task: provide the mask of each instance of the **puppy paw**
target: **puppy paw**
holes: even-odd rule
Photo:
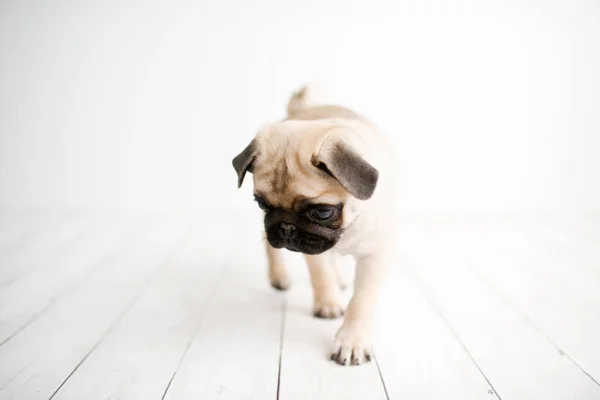
[[[342,326],[336,337],[332,351],[330,355],[330,359],[341,365],[347,366],[352,365],[359,365],[370,362],[373,356],[370,340],[356,328],[347,328]]]
[[[327,319],[334,319],[343,316],[345,309],[345,307],[341,299],[331,298],[324,299],[315,299],[313,310],[313,314],[315,317]]]
[[[272,287],[280,291],[284,291],[288,289],[291,285],[291,280],[285,266],[281,265],[277,265],[273,266],[270,266],[269,271],[269,280]]]
[[[287,275],[282,276],[270,277],[270,283],[273,288],[279,291],[284,291],[288,289],[291,285],[291,281]]]

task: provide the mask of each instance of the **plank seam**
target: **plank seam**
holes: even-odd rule
[[[61,243],[55,248],[51,250],[51,254],[44,258],[50,260],[54,260],[62,255],[67,252],[72,245],[80,241],[85,237],[86,233],[83,228],[76,232],[73,236],[69,237],[65,242]],[[0,290],[4,289],[25,277],[29,274],[33,273],[43,267],[43,264],[39,264],[30,268],[25,271],[18,271],[21,273],[17,273],[0,283]],[[31,263],[27,263],[26,265],[31,265]]]
[[[378,373],[383,387],[384,393],[386,397],[387,400],[390,400],[390,398],[388,390],[385,381],[383,377],[383,374],[378,361],[375,349],[374,348],[373,354],[374,352],[373,356]]]
[[[281,325],[280,334],[280,346],[279,350],[278,371],[277,378],[276,395],[276,399],[279,400],[280,398],[281,379],[282,361],[284,338],[285,323],[287,310],[287,299],[283,296],[282,307]]]
[[[518,307],[516,303],[510,300],[502,290],[496,285],[489,281],[487,275],[469,265],[467,269],[471,270],[479,281],[480,281],[493,293],[510,309],[518,315],[524,320],[557,351],[560,355],[565,357],[576,367],[593,381],[596,385],[600,386],[600,383],[556,343],[553,340],[548,334],[539,327],[525,311]]]
[[[172,265],[176,255],[191,238],[191,230],[189,226],[186,231],[174,246],[174,248],[167,256],[161,267],[160,267],[153,273],[149,279],[145,280],[145,285],[140,289],[137,292],[116,318],[93,346],[74,368],[48,399],[52,400],[81,366],[119,324],[121,321],[133,307],[141,298],[150,285],[155,281],[153,280]]]
[[[191,335],[182,354],[174,371],[165,388],[161,397],[161,400],[165,399],[176,376],[180,369],[182,364],[190,349],[199,331],[203,324],[206,315],[201,315],[198,319]],[[226,269],[224,268],[219,268],[212,276],[218,279],[219,283],[212,288],[211,292],[202,303],[203,309],[207,309],[213,297],[218,290],[222,284],[220,277]]]
[[[0,343],[0,347],[7,343],[23,331],[35,321],[47,312],[66,295],[75,290],[78,284],[93,276],[101,267],[109,262],[113,259],[127,247],[128,245],[132,243],[140,232],[135,231],[131,237],[126,239],[124,243],[118,244],[103,254],[87,274],[84,275],[69,285],[61,292],[50,300],[48,304],[31,317],[20,327]],[[146,229],[142,229],[142,234],[150,230],[151,226],[147,226]]]
[[[454,337],[455,339],[463,349],[485,380],[495,396],[498,400],[502,400],[498,392],[477,362],[465,344],[460,338],[449,322],[443,314],[437,304],[433,299],[427,289],[418,277],[412,267],[406,267],[415,282],[418,286],[429,304],[442,321],[446,327]]]

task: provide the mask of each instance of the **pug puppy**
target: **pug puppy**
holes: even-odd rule
[[[321,318],[338,318],[345,314],[343,323],[337,332],[331,353],[331,359],[342,365],[358,365],[371,361],[373,322],[378,295],[386,269],[392,260],[395,244],[395,196],[394,159],[390,145],[374,124],[349,109],[340,106],[319,104],[311,87],[305,87],[292,95],[287,108],[287,118],[264,126],[242,152],[233,159],[233,165],[238,177],[238,188],[242,185],[247,172],[253,173],[255,200],[264,213],[264,230],[270,283],[275,289],[284,290],[290,286],[290,279],[282,255],[283,249],[303,253],[310,272],[314,296],[313,314]],[[339,258],[349,254],[357,261],[353,295],[346,310],[341,297],[342,285],[338,269]]]

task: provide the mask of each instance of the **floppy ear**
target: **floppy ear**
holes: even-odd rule
[[[324,150],[313,158],[313,164],[318,168],[324,171],[334,178],[352,195],[360,200],[366,200],[372,197],[378,181],[379,175],[378,170],[371,165],[352,149],[342,142],[338,141],[326,150]]]
[[[232,160],[233,166],[238,176],[238,187],[239,189],[242,185],[246,172],[252,172],[252,165],[256,157],[256,143],[253,139],[246,148]]]

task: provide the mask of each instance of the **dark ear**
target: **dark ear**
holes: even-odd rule
[[[256,145],[255,140],[252,140],[248,146],[239,154],[235,157],[232,161],[233,166],[238,176],[238,188],[241,187],[245,176],[246,172],[252,172],[252,165],[256,157]]]
[[[321,154],[317,155],[313,160],[313,164],[333,177],[352,195],[361,200],[367,200],[373,195],[379,178],[379,173],[377,169],[372,166],[353,150],[341,142],[337,142],[332,147]]]

